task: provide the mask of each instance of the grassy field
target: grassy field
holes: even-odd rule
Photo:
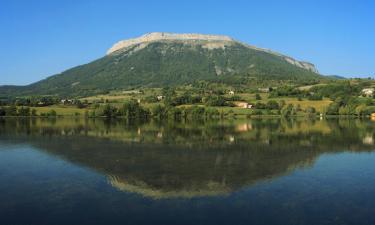
[[[318,101],[303,99],[300,101],[295,97],[287,97],[269,98],[269,94],[267,93],[260,93],[259,95],[261,96],[261,100],[256,100],[255,95],[256,94],[245,93],[241,93],[237,95],[240,96],[244,101],[255,104],[258,102],[266,103],[270,100],[274,100],[278,102],[282,101],[283,100],[287,104],[300,105],[303,110],[307,108],[308,107],[313,107],[318,111],[323,111],[332,102],[331,100],[326,98],[322,100],[316,100]]]
[[[260,93],[261,100],[256,100],[256,94],[252,93],[239,93],[235,95],[240,96],[243,101],[254,104],[258,102],[266,103],[270,100],[274,100],[278,102],[283,101],[287,104],[300,105],[301,110],[305,110],[308,107],[313,107],[319,112],[323,112],[328,106],[332,101],[328,99],[326,99],[315,101],[305,99],[299,100],[295,97],[289,97],[269,98],[269,93]],[[98,95],[90,97],[79,99],[82,101],[86,101],[90,103],[97,102],[108,102],[112,105],[117,107],[121,107],[123,103],[127,100],[134,99],[143,99],[147,96],[156,96],[161,94],[161,89],[155,89],[150,89],[139,91],[115,92],[105,95]],[[84,116],[86,111],[90,111],[90,108],[86,109],[80,109],[74,106],[58,105],[52,105],[54,106],[42,107],[33,107],[33,109],[36,109],[38,115],[47,113],[52,110],[56,111],[58,116]],[[220,113],[246,116],[252,114],[253,109],[249,109],[237,107],[215,107]],[[141,102],[141,105],[146,108],[151,109],[158,104],[162,104],[162,102],[153,103],[149,103]],[[190,107],[193,105],[184,105],[178,107]],[[202,103],[200,106],[205,107]],[[227,95],[226,97],[232,97]]]
[[[74,107],[58,105],[51,105],[53,106],[39,107],[31,107],[31,109],[35,109],[36,110],[38,115],[42,114],[43,113],[47,113],[51,111],[52,110],[56,111],[57,115],[60,116],[76,116],[81,115],[79,116],[84,116],[85,112],[88,109],[81,109]]]
[[[319,112],[323,112],[328,106],[332,101],[328,99],[325,99],[316,101],[308,100],[304,100],[300,101],[296,99],[287,98],[283,99],[285,100],[286,104],[300,105],[303,110],[307,108],[308,107],[313,107]]]
[[[97,101],[103,101],[116,102],[121,103],[127,100],[134,99],[141,99],[147,96],[156,96],[161,95],[162,90],[159,88],[152,88],[143,90],[125,91],[120,91],[112,92],[108,94],[104,95],[97,95],[84,98],[80,99],[82,101],[94,102]]]

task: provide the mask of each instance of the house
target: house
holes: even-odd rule
[[[73,102],[73,100],[67,99],[63,99],[62,98],[61,103],[65,105],[66,104],[72,104]]]
[[[236,93],[234,91],[230,90],[229,93],[229,95],[233,95],[232,96]]]
[[[157,100],[160,101],[164,99],[164,96],[160,96],[162,95],[158,96],[157,95]]]
[[[373,97],[375,89],[373,88],[363,88],[361,92],[363,96],[368,97]]]
[[[235,106],[237,107],[250,109],[253,108],[253,105],[246,102],[234,102]]]

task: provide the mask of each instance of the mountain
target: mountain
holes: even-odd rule
[[[84,65],[78,66],[35,83],[25,86],[4,86],[0,88],[0,96],[15,95],[49,95],[84,96],[97,94],[112,90],[120,90],[143,87],[159,87],[189,84],[199,81],[220,82],[234,85],[238,84],[249,85],[255,80],[278,80],[294,82],[306,82],[324,79],[318,72],[313,64],[296,60],[288,56],[265,49],[259,48],[242,43],[226,36],[194,34],[150,33],[137,38],[118,42],[109,49],[106,55],[99,59]]]
[[[341,80],[348,79],[344,77],[345,76],[335,75],[326,75],[327,77],[335,79]]]

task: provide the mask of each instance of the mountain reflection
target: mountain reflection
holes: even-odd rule
[[[21,143],[30,144],[47,153],[52,154],[78,165],[90,168],[107,176],[110,184],[118,190],[137,193],[147,197],[156,198],[192,197],[222,195],[265,181],[285,175],[298,169],[310,167],[321,154],[348,151],[362,152],[374,150],[374,133],[375,123],[368,120],[310,120],[306,119],[290,120],[279,119],[218,121],[190,123],[166,122],[153,122],[138,123],[120,120],[110,121],[100,120],[58,119],[54,120],[40,119],[25,120],[13,119],[2,119],[0,123],[0,143],[17,144]]]

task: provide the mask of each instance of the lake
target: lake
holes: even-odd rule
[[[300,119],[266,119],[181,122],[161,121],[138,122],[122,120],[80,119],[10,119],[0,119],[0,223],[5,225],[60,224],[163,224],[262,224],[266,225],[309,224],[332,224],[375,225],[375,122],[367,119],[330,119],[326,120]]]

